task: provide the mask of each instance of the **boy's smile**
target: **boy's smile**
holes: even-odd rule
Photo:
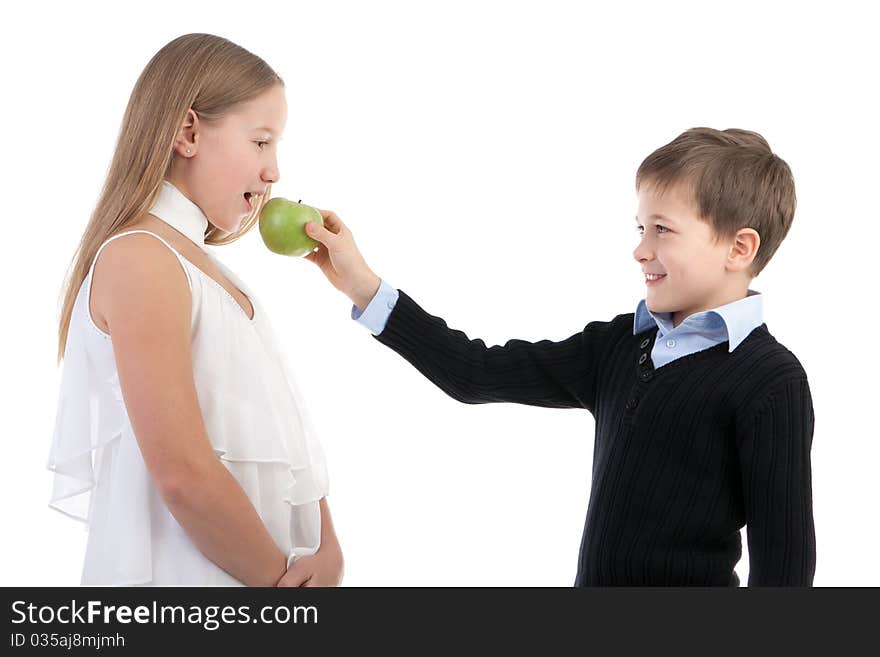
[[[700,219],[696,205],[683,184],[671,184],[661,196],[651,184],[643,184],[638,193],[639,203],[635,226],[641,238],[633,255],[641,267],[646,283],[646,303],[649,310],[656,313],[671,313],[675,328],[691,315],[718,307],[746,297],[751,277],[747,269],[757,251],[761,239],[753,229],[743,228],[730,238],[717,238],[709,223]]]

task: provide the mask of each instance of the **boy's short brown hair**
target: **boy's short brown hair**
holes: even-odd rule
[[[684,183],[696,205],[699,217],[710,225],[717,240],[732,238],[740,228],[753,228],[760,236],[760,247],[748,271],[752,277],[757,276],[767,264],[789,231],[796,205],[794,180],[788,165],[772,152],[767,141],[758,133],[740,129],[719,130],[699,126],[685,131],[669,143],[652,152],[639,166],[636,176],[636,191],[646,184],[661,194],[671,185]]]

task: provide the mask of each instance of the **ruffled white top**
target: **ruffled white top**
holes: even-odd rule
[[[112,237],[101,245],[94,260],[107,243],[132,232],[149,233],[164,243],[179,258],[192,292],[191,342],[193,371],[201,412],[216,456],[240,484],[280,549],[288,556],[288,564],[299,557],[316,553],[319,546],[321,525],[319,500],[329,492],[325,459],[290,368],[256,294],[205,247],[204,236],[208,221],[200,208],[166,180],[150,212],[199,245],[234,285],[248,296],[255,311],[252,320],[226,290],[153,232],[135,229]],[[94,259],[73,306],[62,370],[55,429],[47,467],[55,473],[50,507],[85,523],[88,537],[81,581],[83,585],[243,585],[201,553],[170,512],[158,492],[145,465],[125,407],[114,358],[111,336],[95,326],[88,309]]]

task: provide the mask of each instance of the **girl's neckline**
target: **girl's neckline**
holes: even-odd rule
[[[233,281],[230,270],[217,259],[213,254],[206,250],[206,251],[213,263],[216,263],[230,281],[248,301],[252,309],[253,317],[248,317],[245,310],[231,294],[218,282],[180,253],[180,255],[190,266],[194,268],[204,277],[213,283],[238,309],[245,320],[251,324],[255,324],[257,317],[256,304],[252,295],[244,291],[240,281]]]
[[[207,217],[199,206],[168,180],[163,179],[159,192],[148,213],[174,229],[189,239],[219,267],[229,281],[248,300],[254,317],[248,317],[247,312],[229,292],[218,282],[178,251],[174,249],[179,255],[204,276],[212,281],[239,309],[243,317],[250,323],[256,322],[256,307],[251,295],[245,292],[241,283],[218,259],[206,248],[205,236],[209,223]]]
[[[163,180],[158,193],[152,206],[147,212],[173,228],[186,237],[207,254],[205,235],[209,225],[208,218],[194,201],[190,200],[187,196],[168,180]]]
[[[249,301],[254,317],[248,317],[246,311],[230,293],[217,281],[205,272],[177,249],[166,238],[151,230],[143,228],[135,228],[112,235],[112,238],[133,232],[144,232],[155,236],[165,243],[186,265],[195,270],[201,276],[209,281],[237,308],[240,315],[250,326],[257,323],[257,305],[252,294],[245,287],[235,274],[230,270],[209,250],[205,248],[204,252],[207,256],[223,273],[230,282]]]

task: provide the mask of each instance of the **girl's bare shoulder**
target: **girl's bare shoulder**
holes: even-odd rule
[[[107,316],[113,301],[114,282],[133,271],[142,271],[146,268],[153,272],[155,284],[156,265],[161,262],[165,262],[165,272],[169,269],[169,264],[173,258],[172,274],[176,277],[178,265],[176,257],[153,237],[140,235],[144,239],[116,239],[104,246],[94,263],[89,300],[89,310],[94,322],[101,330],[108,332]],[[179,252],[185,249],[185,245],[180,244],[176,232],[159,219],[146,215],[112,232],[107,239],[135,230],[146,230],[162,238],[173,248]]]
[[[172,236],[168,226],[160,220],[147,214],[137,218],[124,226],[117,229],[107,236],[109,239],[115,236],[135,230],[146,230],[156,234],[170,242]]]

